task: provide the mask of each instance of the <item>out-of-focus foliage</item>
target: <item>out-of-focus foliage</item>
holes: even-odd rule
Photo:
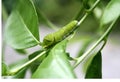
[[[7,75],[8,71],[9,70],[7,65],[6,64],[2,62],[2,76]]]
[[[18,0],[2,0],[2,4],[5,5],[6,11],[7,9],[8,14],[10,14],[13,9],[14,9],[16,5]]]
[[[119,12],[120,8],[120,0],[114,0],[116,1],[112,0],[107,6],[105,9],[105,10],[101,19],[101,24],[102,26],[106,24],[108,24],[113,21],[120,16],[120,10]]]
[[[43,12],[48,19],[54,23],[54,24],[59,25],[61,26],[66,24],[73,19],[76,14],[77,14],[79,10],[82,6],[82,1],[84,0],[33,0],[33,1],[37,7],[42,11],[40,12]],[[98,29],[98,24],[99,26],[98,20],[96,19],[94,14],[92,13],[80,27],[79,30],[80,33],[84,34],[84,32],[88,32],[90,34],[95,32],[92,32]],[[7,10],[9,14],[14,7],[16,5],[14,4],[18,1],[16,0],[2,0],[3,2],[4,5],[5,3],[5,7]],[[101,0],[101,4],[100,2],[99,8],[101,8],[103,10],[106,5],[107,5],[110,0]],[[120,29],[118,23],[113,31],[115,33],[119,31],[116,29]],[[89,0],[90,3],[90,1],[94,2],[96,0]],[[99,13],[99,10],[98,11]]]

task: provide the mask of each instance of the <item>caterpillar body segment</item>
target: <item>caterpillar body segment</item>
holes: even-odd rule
[[[53,33],[49,34],[44,37],[42,45],[44,49],[45,48],[46,48],[50,46],[54,45],[62,40],[66,37],[68,36],[68,34],[75,30],[76,27],[78,23],[79,22],[75,20],[73,21],[72,21],[68,24],[64,26],[64,27]]]

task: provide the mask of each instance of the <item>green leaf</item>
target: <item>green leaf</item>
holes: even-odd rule
[[[36,11],[32,1],[30,0],[19,0],[19,3],[16,9],[16,10],[13,11],[9,17],[6,24],[5,29],[5,38],[7,43],[12,47],[16,49],[22,49],[31,47],[39,44],[39,38],[38,23],[38,19]]]
[[[31,73],[33,74],[41,63],[46,56],[48,54],[43,54],[45,55],[40,56],[37,60],[33,62],[30,66]],[[38,55],[42,52],[43,52],[43,50],[39,50],[29,55],[29,60],[30,60]]]
[[[27,51],[23,49],[15,49],[15,51],[21,54],[27,54]]]
[[[27,67],[25,68],[24,68],[15,75],[14,74],[13,78],[24,78],[27,71]]]
[[[88,68],[86,73],[85,78],[102,78],[102,61],[101,52],[99,51],[93,58]]]
[[[119,17],[120,15],[120,0],[111,0],[106,7],[104,11],[103,15],[101,19],[101,26],[104,25],[105,25],[113,21]]]
[[[61,42],[56,45],[52,49],[49,53],[46,59],[43,60],[43,61],[35,72],[32,76],[32,78],[74,78],[76,77],[70,64],[67,58],[65,51],[67,41],[65,40]]]
[[[3,76],[7,75],[8,71],[9,70],[7,65],[6,64],[2,62],[2,76]]]

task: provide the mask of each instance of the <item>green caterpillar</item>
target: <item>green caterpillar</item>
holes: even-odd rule
[[[73,31],[76,27],[78,23],[79,22],[75,20],[73,21],[72,21],[68,24],[59,30],[53,33],[49,34],[44,37],[42,45],[44,49],[45,48],[46,48],[55,44],[62,40],[69,35],[69,33]]]

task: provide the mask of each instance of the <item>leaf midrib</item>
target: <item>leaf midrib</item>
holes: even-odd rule
[[[35,38],[37,37],[34,37],[34,36],[27,27],[27,26],[24,22],[24,21],[18,11],[16,9],[16,15],[17,13],[21,21],[25,27],[25,28],[35,41],[39,44],[41,43]]]

